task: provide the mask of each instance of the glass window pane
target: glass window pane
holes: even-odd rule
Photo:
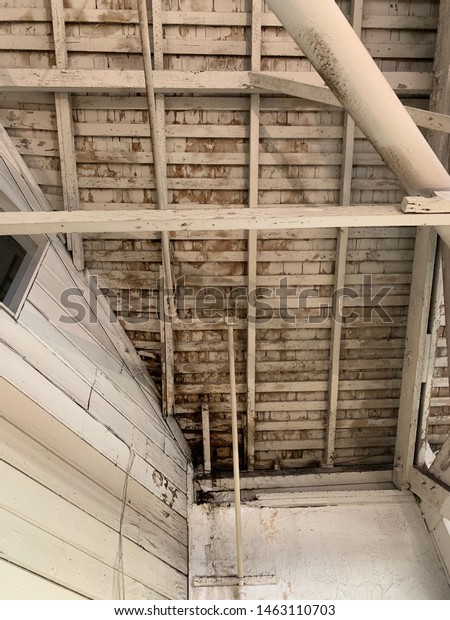
[[[5,236],[0,241],[0,301],[4,301],[5,298],[12,285],[25,258],[27,253],[25,248],[20,245],[12,236]]]

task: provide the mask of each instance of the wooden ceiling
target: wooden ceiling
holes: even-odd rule
[[[75,262],[86,265],[111,300],[111,305],[162,392],[166,413],[174,413],[199,465],[203,463],[202,404],[209,408],[213,470],[231,468],[231,439],[229,361],[226,324],[213,318],[235,313],[235,349],[242,466],[260,470],[340,466],[392,466],[394,452],[416,229],[382,227],[375,229],[321,229],[293,231],[178,233],[170,235],[171,266],[176,286],[177,321],[167,323],[161,343],[161,241],[158,234],[97,234],[71,238]],[[312,101],[252,89],[247,71],[266,71],[314,84],[323,83],[270,11],[256,0],[155,0],[149,6],[160,124],[165,134],[168,206],[208,209],[223,205],[244,209],[298,205],[397,204],[403,198],[402,188],[363,135],[341,109]],[[50,0],[0,0],[0,80],[18,79],[0,94],[0,119],[55,210],[69,204],[84,210],[157,208],[148,113],[141,72],[142,56],[135,0],[68,0],[52,20]],[[344,0],[338,3],[403,101],[409,106],[427,110],[432,86],[439,1]],[[422,459],[427,443],[437,450],[450,432],[450,409],[444,324],[440,291],[437,287],[430,329],[431,343],[423,408]],[[345,298],[342,324],[332,321],[333,290],[346,286],[356,292]],[[248,321],[248,293],[257,289],[271,316],[270,321],[259,308],[256,321]],[[68,94],[54,94],[50,69],[55,66],[80,82],[67,81]],[[372,296],[363,295],[364,274],[372,276]],[[380,289],[386,314],[373,312]],[[32,89],[30,69],[39,70],[40,84]],[[285,301],[279,290],[284,281],[290,290]]]

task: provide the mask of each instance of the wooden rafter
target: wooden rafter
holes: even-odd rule
[[[256,397],[256,312],[253,303],[248,303],[247,349],[247,422],[246,445],[246,463],[249,470],[254,470],[255,454],[255,431],[256,413],[255,409]],[[260,95],[251,95],[250,108],[249,181],[248,207],[252,208],[258,208],[259,160]],[[262,0],[252,0],[252,43],[251,62],[252,70],[259,71],[261,58],[261,34]],[[255,294],[257,282],[257,243],[258,233],[255,229],[248,232],[247,289],[249,296]]]
[[[56,118],[63,192],[64,208],[69,211],[78,210],[80,205],[77,175],[76,154],[72,118],[72,110],[70,94],[57,92],[54,95],[55,100]],[[51,0],[51,8],[56,65],[58,69],[65,71],[68,67],[68,59],[66,41],[63,0]],[[84,270],[83,238],[78,234],[72,234],[67,237],[69,249],[71,248],[74,265],[79,270]]]
[[[139,0],[138,9],[147,98],[151,135],[154,170],[158,207],[161,211],[166,211],[168,206],[167,187],[167,182],[165,124],[165,109],[163,96],[156,97],[154,90],[153,69],[152,63],[146,0]],[[174,374],[174,344],[172,319],[175,313],[173,286],[170,252],[170,239],[168,231],[161,231],[162,259],[160,322],[160,330],[161,338],[163,411],[166,416],[172,416],[174,412],[175,395]],[[161,8],[161,3],[156,0],[152,3],[152,18],[154,34],[154,65],[161,69],[163,65]]]
[[[340,294],[335,295],[332,309],[333,317],[331,331],[330,356],[330,372],[328,396],[328,419],[326,433],[324,462],[325,466],[332,466],[334,459],[338,401],[342,325],[341,316],[342,316],[343,300]],[[343,148],[343,160],[341,176],[341,183],[340,204],[344,206],[350,204],[351,198],[355,129],[355,124],[352,118],[346,113],[344,122],[345,126]],[[348,227],[338,229],[335,268],[335,282],[334,289],[335,293],[343,290],[345,284],[346,262],[348,243]],[[356,33],[361,37],[363,10],[363,0],[352,0],[352,24]]]
[[[249,75],[250,82],[254,88],[277,92],[282,92],[288,95],[310,100],[328,106],[339,108],[343,107],[328,87],[303,82],[298,79],[289,79],[264,73],[251,72]],[[408,113],[419,127],[431,129],[446,134],[450,133],[450,115],[439,113],[409,106],[404,106]],[[361,19],[357,24],[353,20],[354,28],[358,27],[361,32]]]
[[[0,235],[45,234],[74,232],[85,233],[112,233],[180,231],[268,230],[347,227],[351,228],[374,227],[450,226],[450,214],[418,213],[403,213],[398,205],[378,205],[338,206],[309,206],[274,209],[270,208],[259,208],[258,210],[225,208],[219,207],[206,210],[168,210],[161,212],[157,210],[117,211],[25,212],[10,212],[0,213]]]
[[[124,71],[109,69],[108,71],[92,69],[88,70],[72,69],[65,70],[55,69],[0,69],[0,90],[6,91],[22,92],[26,91],[55,92],[110,92],[119,91],[123,93],[138,92],[145,92],[145,79],[143,71],[135,70]],[[155,93],[173,93],[248,94],[253,91],[261,94],[265,89],[256,88],[252,85],[248,71],[207,71],[201,72],[172,70],[174,71],[154,71]],[[409,72],[386,72],[384,75],[394,90],[400,94],[429,94],[432,86],[432,75],[427,73]],[[323,80],[315,72],[305,72],[300,75],[303,82],[323,87]],[[263,75],[298,81],[299,72],[275,72]]]

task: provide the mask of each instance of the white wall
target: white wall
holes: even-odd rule
[[[83,275],[76,272],[61,240],[52,237],[20,313],[15,318],[0,308],[0,590],[0,598],[80,597],[93,598],[185,598],[187,585],[187,463],[184,444],[180,448],[162,416],[158,392],[120,325],[112,323],[103,297],[98,305],[88,289]],[[45,199],[16,154],[10,150],[7,138],[0,130],[0,150],[17,185],[20,208],[45,208]],[[79,293],[75,300],[86,309],[86,317],[78,323],[63,322],[70,314],[60,296],[68,287]]]
[[[290,498],[291,507],[266,507],[250,503],[243,506],[244,571],[246,576],[274,575],[273,585],[249,586],[245,587],[245,599],[304,599],[308,600],[359,599],[450,599],[450,589],[419,509],[412,494],[393,491],[359,491],[357,496],[344,492],[310,495],[308,501],[302,500],[302,494],[292,494]],[[204,576],[227,576],[235,574],[234,507],[212,505],[194,505],[190,519],[190,559],[191,597],[196,599],[233,598],[235,591],[230,587],[192,587],[193,578]]]

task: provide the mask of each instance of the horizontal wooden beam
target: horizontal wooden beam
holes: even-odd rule
[[[0,69],[0,91],[81,92],[145,92],[144,72],[139,70],[123,70],[33,69]],[[189,93],[204,92],[222,94],[257,92],[265,91],[254,86],[247,71],[205,71],[201,72],[185,71],[154,71],[155,92],[162,93],[184,92]],[[413,72],[388,72],[384,74],[391,86],[398,94],[406,93],[429,94],[432,86],[432,74]],[[324,86],[324,82],[316,72],[271,72],[266,75],[318,86]],[[252,72],[252,76],[258,75]]]
[[[251,12],[199,11],[184,11],[162,11],[162,22],[168,25],[233,26],[251,26]],[[64,12],[65,22],[70,23],[79,23],[114,24],[118,23],[131,24],[138,24],[138,15],[136,10],[118,9],[74,9],[66,8]],[[437,17],[392,15],[367,15],[363,17],[362,27],[369,29],[381,29],[436,30],[438,21]],[[0,15],[0,22],[51,22],[51,15],[49,10],[44,8],[30,8],[2,8]],[[278,27],[282,25],[275,15],[271,13],[262,13],[262,27]]]
[[[265,208],[254,210],[219,208],[204,210],[167,210],[163,212],[156,210],[119,211],[25,212],[8,212],[0,213],[0,235],[7,235],[65,233],[105,233],[150,232],[199,230],[263,230],[342,227],[415,226],[450,226],[450,214],[416,213],[403,213],[398,205],[365,205],[361,206],[309,206],[277,209]]]
[[[401,205],[402,210],[406,213],[450,213],[450,191],[443,191],[441,192],[435,192],[433,198],[427,198],[419,196],[405,197],[402,202]]]
[[[241,478],[242,490],[255,490],[269,492],[273,490],[279,491],[302,490],[312,488],[331,488],[336,485],[344,485],[350,487],[361,488],[365,485],[381,484],[392,482],[392,470],[366,471],[352,471],[336,468],[336,470],[328,472],[320,471],[305,471],[299,474],[286,471],[281,473],[255,474],[248,472],[243,472]],[[212,479],[202,478],[197,478],[197,482],[203,492],[224,492],[233,490],[233,479],[227,476]]]

